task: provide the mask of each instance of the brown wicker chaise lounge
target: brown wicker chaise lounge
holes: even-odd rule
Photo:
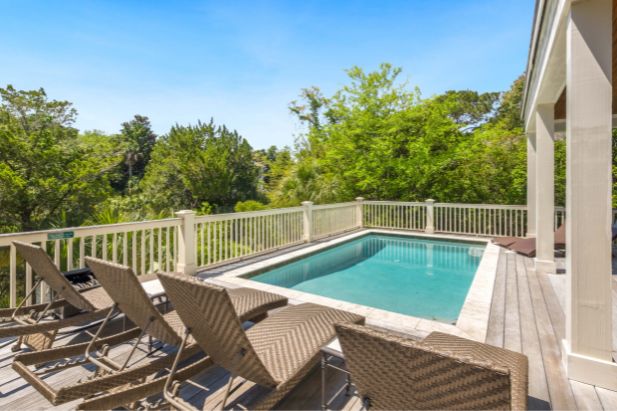
[[[224,407],[231,392],[234,378],[241,377],[267,389],[266,393],[248,407],[252,409],[270,409],[298,384],[319,361],[321,347],[335,336],[334,324],[342,322],[363,323],[364,317],[352,313],[313,304],[303,304],[285,307],[246,331],[242,328],[241,323],[234,311],[229,290],[202,282],[190,277],[171,274],[159,274],[159,278],[186,328],[185,339],[192,337],[216,363],[231,372],[221,407]],[[193,409],[193,407],[174,394],[178,388],[173,370],[168,377],[164,396],[176,409]]]
[[[494,244],[501,246],[528,257],[534,257],[536,253],[536,238],[506,237],[497,237],[492,240]],[[557,251],[565,248],[565,224],[563,224],[554,232],[554,247]],[[613,229],[613,241],[617,232]]]
[[[81,350],[77,351],[74,346],[48,350],[44,352],[17,355],[13,364],[14,369],[54,405],[60,404],[80,398],[88,398],[78,405],[78,409],[108,409],[129,403],[162,391],[166,379],[156,375],[172,365],[175,355],[166,355],[141,363],[129,364],[137,346],[143,337],[147,335],[155,338],[165,344],[177,347],[182,340],[182,324],[174,310],[163,314],[156,308],[130,268],[87,256],[86,263],[93,271],[97,279],[113,300],[113,307],[97,332],[94,339],[88,343],[80,345]],[[50,360],[85,354],[85,358],[79,364],[89,363],[95,365],[97,370],[89,379],[55,389],[45,381],[38,370],[41,364]],[[115,343],[97,338],[106,325],[114,310],[121,310],[140,330],[129,354],[120,364],[112,360],[107,348]],[[271,309],[286,305],[287,299],[278,295],[253,290],[240,289],[232,291],[234,308],[242,320],[262,317]],[[182,377],[188,378],[213,363],[206,356],[184,368],[181,372]],[[183,359],[198,355],[202,350],[194,344],[185,350]],[[34,366],[35,372],[27,367]]]
[[[336,324],[336,330],[351,378],[366,408],[383,409],[420,409],[424,410],[451,409],[463,410],[480,409],[503,409],[526,410],[528,389],[528,358],[522,354],[444,333],[434,332],[420,342],[362,326],[347,324]]]
[[[18,252],[32,268],[39,278],[29,293],[16,308],[0,309],[0,318],[6,319],[0,328],[0,338],[13,337],[19,337],[16,344],[12,347],[13,351],[18,351],[23,344],[34,350],[40,350],[50,348],[55,340],[57,334],[60,329],[80,325],[99,320],[107,315],[113,303],[103,288],[97,286],[81,290],[74,287],[59,270],[44,250],[37,245],[16,241],[12,243]],[[55,294],[49,303],[36,304],[28,306],[24,305],[44,281]],[[49,318],[55,309],[71,306],[81,312],[70,317],[61,319]],[[149,281],[157,279],[155,275],[140,276],[140,282]]]

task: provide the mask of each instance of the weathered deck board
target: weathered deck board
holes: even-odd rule
[[[607,390],[568,380],[561,364],[561,341],[565,332],[565,317],[557,295],[548,278],[533,271],[533,260],[502,251],[499,258],[487,335],[487,343],[523,352],[530,358],[530,408],[535,409],[551,408],[556,409],[617,409],[617,392]],[[12,357],[10,346],[0,348],[0,409],[16,408],[43,409],[73,409],[78,402],[73,402],[57,407],[51,407],[48,402],[31,387],[21,380],[10,366]],[[228,373],[220,367],[212,367],[183,386],[180,392],[183,398],[200,408],[204,404],[213,407],[219,405],[227,381]],[[278,405],[277,409],[292,409],[305,410],[318,409],[321,404],[321,370],[317,366],[299,386],[295,389]],[[263,390],[255,390],[252,384],[245,383],[230,397],[230,405],[239,409],[245,400],[252,400],[263,394]],[[71,382],[86,375],[88,371],[83,367],[76,368],[54,375],[48,379],[56,385]],[[342,395],[333,404],[333,409],[355,411],[360,410],[362,404],[357,396],[346,397]],[[343,376],[330,370],[326,382],[328,396],[332,395],[344,382]],[[118,356],[126,355],[129,345],[118,348]],[[65,337],[59,341],[59,346],[68,343],[72,339]],[[233,403],[238,397],[242,400],[241,404]],[[154,396],[149,400],[156,401],[161,396]],[[617,280],[612,286],[617,288]]]
[[[497,275],[495,279],[493,294],[494,296],[491,305],[491,310],[488,327],[486,341],[489,344],[500,347],[503,347],[504,343],[505,297],[506,289],[506,275]],[[498,273],[505,273],[506,269],[507,259],[505,253],[500,253],[498,264]]]
[[[602,410],[603,407],[598,396],[594,387],[592,386],[575,381],[571,381],[570,384],[575,397],[576,403],[578,409],[589,410]]]
[[[504,337],[504,348],[519,352],[522,352],[521,343],[521,332],[518,293],[518,281],[516,267],[516,256],[508,253],[506,256],[506,290],[505,311],[504,316],[505,320]]]
[[[524,260],[516,258],[516,267],[519,301],[518,301],[520,316],[521,332],[522,352],[528,356],[529,364],[529,395],[535,399],[538,399],[546,402],[550,402],[544,366],[538,332],[536,325],[534,309],[527,279],[527,271]]]
[[[542,358],[545,370],[545,376],[548,384],[550,400],[551,404],[554,409],[574,409],[575,405],[571,390],[561,364],[561,355],[559,346],[560,340],[556,338],[553,325],[548,314],[547,309],[546,301],[538,283],[538,275],[530,267],[526,262],[529,289],[532,297],[532,304],[534,312],[534,318],[540,341]]]
[[[596,392],[604,409],[605,410],[617,410],[617,392],[611,391],[601,388],[595,387]]]

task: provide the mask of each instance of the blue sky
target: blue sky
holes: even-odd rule
[[[403,68],[402,76],[428,96],[450,89],[503,90],[525,69],[534,0],[281,1],[58,1],[0,0],[2,15],[0,27],[0,86],[11,84],[20,89],[45,88],[50,98],[72,101],[80,114],[76,126],[82,130],[96,129],[111,133],[118,132],[121,123],[136,114],[149,115],[156,133],[165,133],[175,123],[186,124],[212,118],[240,132],[256,148],[278,145],[293,145],[294,137],[302,130],[287,109],[289,101],[296,99],[301,88],[317,85],[328,95],[346,83],[345,69],[355,65],[371,71],[384,61]]]

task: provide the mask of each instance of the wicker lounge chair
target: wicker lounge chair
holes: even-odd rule
[[[35,351],[50,348],[55,340],[57,334],[60,329],[80,325],[99,320],[106,316],[111,308],[112,301],[102,287],[92,287],[80,290],[74,287],[58,269],[44,250],[36,245],[16,241],[12,243],[18,252],[33,269],[39,278],[29,293],[16,308],[0,309],[0,318],[5,319],[0,327],[0,338],[13,337],[19,337],[16,344],[12,347],[13,351],[19,351],[24,344]],[[46,303],[30,305],[24,305],[44,281],[54,291],[54,295],[50,302]],[[56,318],[54,310],[70,307],[78,314],[69,317],[60,319]],[[151,281],[156,279],[155,275],[140,276],[140,281]]]
[[[506,248],[528,257],[534,257],[536,252],[536,238],[508,237],[496,237],[491,241],[495,244]],[[561,250],[565,248],[565,224],[563,224],[554,232],[554,246],[556,250]],[[617,231],[613,228],[613,242],[617,236]]]
[[[507,248],[516,242],[516,241],[524,239],[523,237],[517,237],[508,236],[504,237],[496,237],[492,239],[493,243],[499,246],[505,247]]]
[[[241,377],[267,389],[266,393],[248,407],[252,409],[270,409],[298,384],[319,361],[321,347],[335,336],[334,324],[339,322],[364,323],[363,316],[313,304],[303,304],[285,307],[245,332],[234,310],[229,291],[217,286],[197,281],[193,278],[171,274],[159,274],[159,278],[186,328],[186,335],[190,335],[210,356],[214,362],[231,372],[222,404],[224,408],[231,391],[234,378]],[[164,396],[177,409],[193,409],[193,407],[174,394],[178,387],[173,383],[174,377],[173,371],[169,376]]]
[[[536,238],[522,238],[524,239],[519,239],[506,248],[508,248],[511,250],[519,254],[529,257],[535,257],[536,253]],[[565,224],[563,224],[554,232],[554,248],[557,250],[561,250],[565,249],[566,241],[565,228]]]
[[[522,354],[435,331],[421,341],[417,341],[361,326],[346,324],[337,324],[336,329],[351,378],[366,408],[385,409],[420,409],[424,410],[443,409],[504,409],[525,410],[527,406],[528,380],[528,358]]]
[[[99,328],[93,340],[85,344],[80,344],[81,351],[76,351],[74,346],[49,350],[49,355],[44,356],[39,353],[17,355],[12,367],[54,405],[60,404],[80,398],[92,397],[77,406],[81,409],[108,409],[129,403],[162,391],[166,379],[155,374],[172,366],[175,355],[167,355],[139,364],[129,365],[136,348],[143,337],[148,336],[153,337],[165,344],[178,347],[182,339],[183,326],[176,313],[172,311],[162,314],[151,301],[132,270],[128,267],[88,257],[85,262],[93,271],[96,277],[113,301],[113,307]],[[81,381],[55,389],[40,376],[40,372],[33,372],[28,366],[40,367],[40,362],[84,354],[85,351],[85,358],[79,364],[89,363],[97,366],[97,371],[85,381]],[[104,345],[111,346],[112,342],[100,343],[105,339],[99,339],[100,332],[104,329],[114,310],[121,310],[140,330],[129,354],[121,364],[113,361]],[[232,292],[234,309],[242,320],[264,317],[268,310],[287,304],[287,298],[255,290],[239,289]],[[211,360],[205,356],[182,370],[182,375],[187,378],[211,365]],[[201,353],[201,349],[193,343],[184,350],[183,360]],[[102,348],[102,353],[96,352]]]

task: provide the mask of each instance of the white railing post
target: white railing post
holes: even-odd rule
[[[195,251],[196,247],[195,238],[195,212],[192,210],[183,210],[175,213],[182,221],[179,231],[178,242],[178,252],[177,271],[184,274],[191,275],[195,274],[196,270],[196,255]]]
[[[425,202],[426,206],[426,218],[427,216],[426,222],[425,233],[432,234],[433,234],[435,230],[434,223],[434,206],[435,200],[431,199],[427,199]]]
[[[305,242],[312,242],[312,211],[313,201],[305,201],[301,203],[303,207],[303,230],[304,238]]]
[[[364,226],[363,221],[363,203],[365,199],[362,197],[358,197],[355,199],[357,203],[356,210],[356,224],[359,228]]]

